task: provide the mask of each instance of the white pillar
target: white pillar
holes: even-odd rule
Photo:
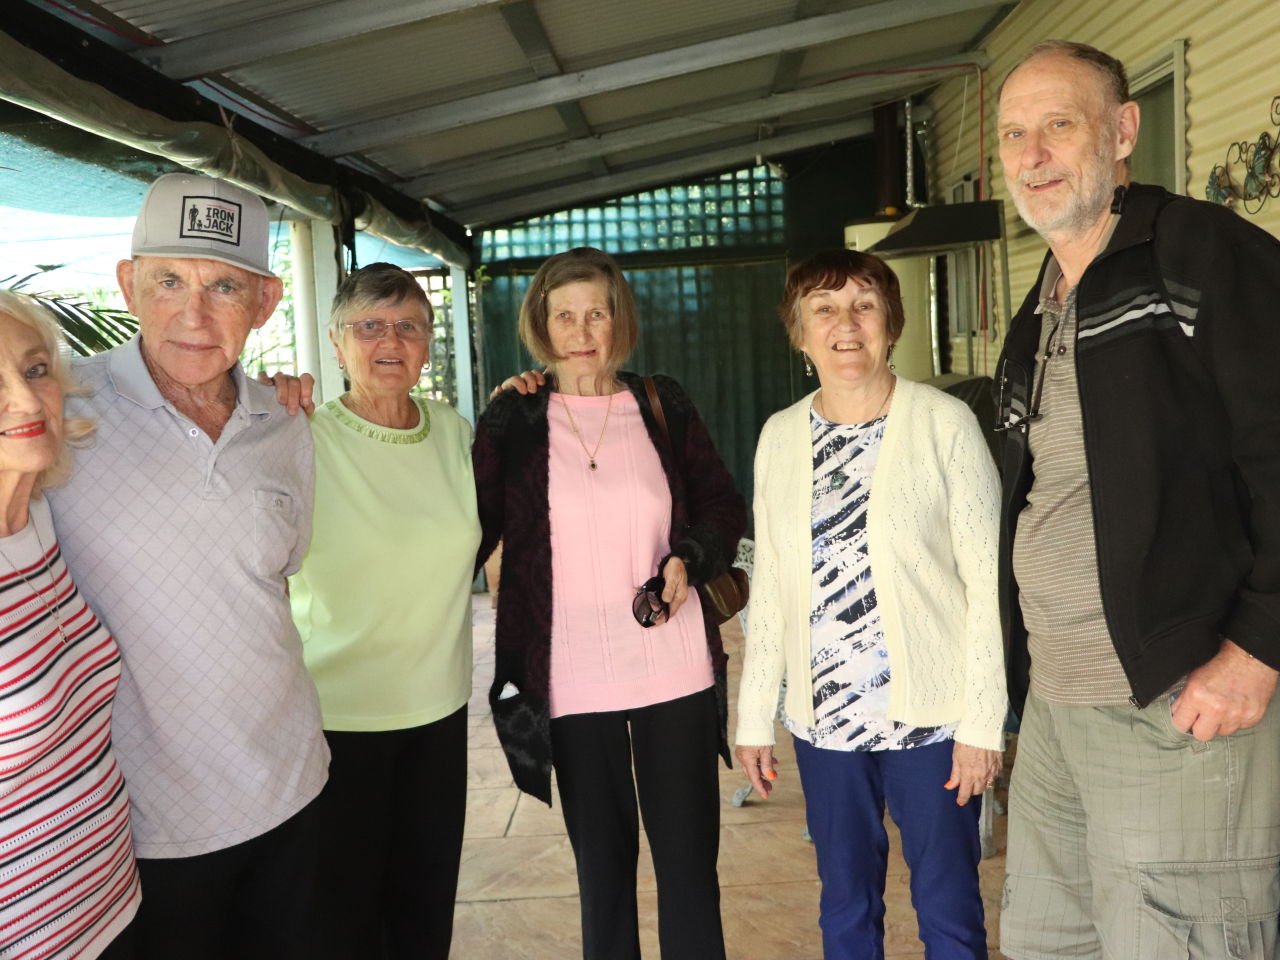
[[[311,222],[291,220],[289,224],[293,271],[293,315],[296,350],[297,374],[310,373],[314,376],[320,367],[320,342],[318,337],[317,311],[311,228]]]
[[[311,265],[314,281],[314,301],[315,307],[314,324],[318,346],[318,365],[312,372],[317,381],[317,402],[326,402],[340,396],[345,390],[342,374],[328,336],[328,324],[331,306],[340,281],[340,270],[335,226],[323,221],[310,221],[311,247]]]
[[[471,348],[472,342],[469,309],[469,293],[467,273],[460,267],[450,266],[452,335],[454,352],[454,366],[457,394],[457,412],[474,425],[476,420],[476,400],[473,387],[473,370]]]

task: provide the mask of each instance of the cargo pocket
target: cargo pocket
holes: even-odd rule
[[[1137,957],[1166,960],[1219,955],[1234,960],[1268,960],[1274,956],[1277,943],[1277,917],[1280,912],[1280,857],[1270,857],[1256,860],[1154,863],[1139,869],[1143,901],[1140,915]]]

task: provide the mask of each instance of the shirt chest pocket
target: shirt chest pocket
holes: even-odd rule
[[[297,508],[295,498],[287,492],[269,489],[254,489],[253,494],[253,561],[257,574],[265,576],[281,575],[285,570],[297,542]]]

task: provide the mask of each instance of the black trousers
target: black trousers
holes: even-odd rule
[[[136,920],[129,923],[106,947],[98,956],[98,960],[136,960],[137,954],[136,929]]]
[[[638,845],[637,796],[653,859],[657,883],[660,945],[662,960],[722,960],[724,953],[718,886],[719,797],[717,771],[718,723],[714,693],[710,688],[696,694],[637,709],[560,717],[551,721],[554,764],[564,817],[577,862],[585,960],[636,960],[640,957],[636,896]]]
[[[169,859],[138,859],[143,902],[130,930],[139,960],[258,960],[311,960],[310,946],[315,924],[314,894],[319,822],[318,799],[272,830],[243,843],[204,855]]]
[[[449,954],[466,807],[467,755],[467,707],[430,724],[403,730],[361,733],[325,731],[331,752],[330,778],[320,801],[323,824],[320,857],[321,944],[315,956],[342,960],[446,960]]]

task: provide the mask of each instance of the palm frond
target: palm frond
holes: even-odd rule
[[[126,342],[138,331],[138,321],[126,311],[100,307],[79,299],[50,294],[31,294],[33,298],[44,305],[55,315],[74,353],[84,357],[107,350]]]
[[[80,297],[23,290],[30,297],[51,311],[57,320],[73,352],[81,356],[89,356],[112,348],[128,341],[138,330],[138,321],[126,311],[95,305]],[[41,273],[37,272],[23,277],[11,276],[0,280],[0,287],[19,291]]]

